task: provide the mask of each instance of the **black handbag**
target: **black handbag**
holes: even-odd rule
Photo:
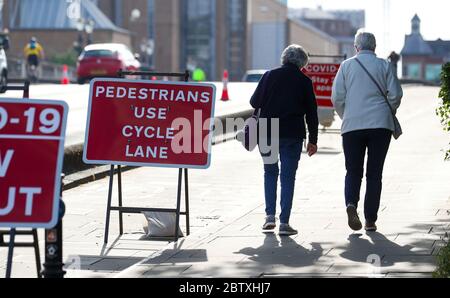
[[[243,129],[239,131],[236,135],[236,140],[240,142],[247,151],[251,152],[255,149],[258,144],[258,130],[259,120],[261,112],[261,109],[255,109],[253,114],[245,123]]]

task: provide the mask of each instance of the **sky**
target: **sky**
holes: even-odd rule
[[[387,56],[393,50],[400,52],[404,44],[405,34],[410,34],[411,30],[411,18],[417,13],[422,20],[421,27],[422,36],[427,40],[433,40],[440,38],[446,40],[450,40],[449,20],[450,0],[289,0],[288,5],[293,8],[301,8],[303,7],[316,8],[320,5],[325,9],[366,9],[366,29],[372,32],[377,36],[378,42],[377,55]],[[390,3],[389,15],[384,13],[384,2]]]

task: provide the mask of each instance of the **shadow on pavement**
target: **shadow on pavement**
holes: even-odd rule
[[[403,246],[389,240],[381,233],[368,233],[367,235],[371,240],[362,238],[363,234],[351,234],[348,239],[349,242],[344,252],[340,254],[341,257],[355,262],[366,263],[371,263],[377,260],[379,261],[381,267],[389,267],[395,265],[396,261],[395,256],[406,256],[415,254],[411,251],[414,247],[409,245]],[[387,255],[395,257],[390,259],[383,258]]]
[[[323,254],[323,247],[318,243],[311,243],[311,249],[308,249],[300,245],[293,239],[289,237],[282,237],[279,239],[273,234],[267,234],[263,244],[257,248],[249,247],[241,249],[239,252],[235,252],[235,254],[241,254],[249,256],[248,260],[264,265],[283,265],[289,267],[304,267],[314,265]]]
[[[133,257],[124,258],[120,257],[104,257],[84,255],[79,255],[77,256],[70,256],[64,261],[65,265],[65,270],[93,271],[96,272],[118,272],[123,270],[134,265],[143,260],[143,258]]]

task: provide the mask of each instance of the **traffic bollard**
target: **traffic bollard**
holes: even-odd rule
[[[61,196],[59,214],[59,220],[57,226],[51,229],[45,230],[45,259],[43,275],[44,278],[53,279],[63,278],[66,273],[63,269],[64,265],[63,260],[63,225],[62,220],[64,216],[65,212],[65,205],[62,199],[63,181],[64,175],[61,175]]]

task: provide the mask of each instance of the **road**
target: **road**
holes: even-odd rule
[[[30,98],[34,99],[57,100],[65,101],[69,106],[69,112],[65,145],[68,146],[79,144],[84,142],[85,134],[85,129],[87,121],[87,115],[89,96],[89,85],[79,85],[75,84],[67,85],[44,84],[40,85],[32,85],[30,88]],[[213,83],[216,87],[216,108],[215,115],[219,116],[232,114],[244,111],[250,109],[249,102],[251,96],[256,87],[256,83],[230,83],[229,87],[230,101],[226,102],[220,101],[223,87],[222,83]],[[12,91],[1,95],[0,98],[21,98],[21,92]]]
[[[51,100],[61,100],[66,102],[69,106],[69,111],[67,128],[65,145],[66,147],[83,143],[85,136],[85,129],[87,122],[87,115],[89,96],[89,85],[80,85],[74,84],[68,85],[46,84],[40,84],[30,86],[30,98],[34,99]],[[252,109],[249,104],[250,99],[257,85],[256,83],[229,83],[229,94],[230,100],[225,102],[221,100],[223,85],[221,82],[212,82],[216,87],[216,93],[215,116],[218,117],[226,115],[231,115]],[[21,98],[22,92],[11,91],[5,94],[1,94],[0,98]],[[327,119],[327,123],[330,116],[330,111],[324,110],[319,110],[319,119]]]

